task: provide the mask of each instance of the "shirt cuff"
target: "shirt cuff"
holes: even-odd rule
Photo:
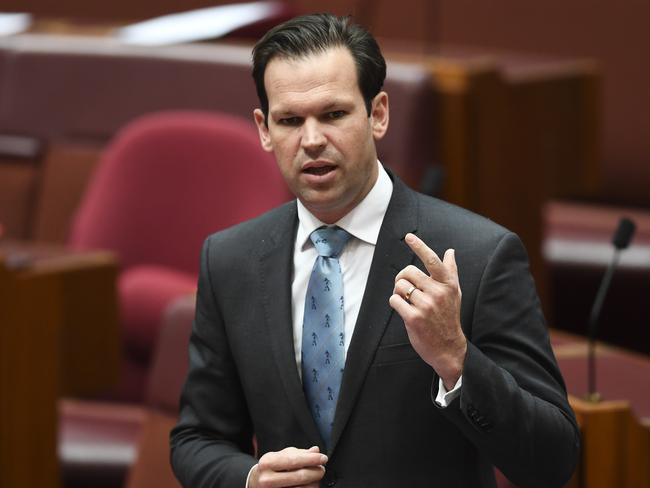
[[[440,407],[445,408],[456,398],[460,395],[460,389],[462,385],[462,376],[460,376],[451,391],[447,391],[441,378],[439,378],[439,382],[438,391],[435,401]]]
[[[249,480],[253,470],[257,464],[255,464],[249,471],[249,472],[246,479],[246,483],[244,488],[248,488],[249,486]]]

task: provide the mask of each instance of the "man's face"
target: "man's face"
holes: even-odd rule
[[[366,196],[376,181],[377,171],[375,140],[383,137],[388,125],[388,97],[383,91],[374,98],[369,118],[357,80],[356,67],[348,48],[336,47],[321,53],[297,59],[273,58],[266,67],[264,81],[269,103],[268,127],[261,110],[257,109],[254,114],[263,149],[274,153],[280,169],[290,189],[315,216],[326,223],[333,223],[348,213]]]

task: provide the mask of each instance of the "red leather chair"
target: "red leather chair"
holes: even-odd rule
[[[125,485],[129,488],[143,488],[147,487],[166,488],[179,487],[169,464],[169,431],[176,422],[180,392],[187,372],[188,362],[188,345],[194,314],[195,295],[187,295],[173,301],[164,311],[146,390],[144,405],[134,405],[111,402],[97,402],[67,399],[60,402],[61,426],[59,440],[59,452],[63,467],[62,473],[64,488],[119,488]]]
[[[147,400],[148,411],[139,436],[136,458],[128,473],[126,488],[181,488],[172,472],[169,460],[169,433],[177,420],[180,394],[188,369],[188,345],[194,316],[195,296],[190,296],[177,299],[167,308],[152,368],[152,373],[148,387]]]
[[[89,185],[73,222],[69,243],[75,249],[107,249],[116,253],[122,266],[118,284],[122,325],[123,354],[119,387],[108,396],[119,401],[142,402],[147,373],[163,310],[173,298],[192,292],[195,288],[201,244],[207,235],[262,213],[288,200],[290,196],[272,156],[262,150],[253,124],[231,116],[202,112],[161,112],[138,118],[119,132],[107,149]]]

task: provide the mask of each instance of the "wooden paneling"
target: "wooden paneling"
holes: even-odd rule
[[[598,403],[591,403],[571,397],[571,402],[581,428],[582,442],[581,467],[579,473],[579,487],[590,488],[650,488],[650,426],[642,424],[634,415],[628,403],[624,401],[614,401]]]
[[[0,251],[0,486],[8,488],[54,488],[59,486],[59,467],[57,459],[57,400],[63,392],[74,394],[95,392],[113,384],[117,372],[117,326],[115,300],[115,286],[116,262],[106,254],[68,255],[36,259],[27,252],[11,249],[5,244]]]
[[[176,425],[177,419],[176,415],[151,409],[147,413],[143,426],[138,447],[138,455],[135,463],[131,469],[126,484],[126,488],[147,488],[151,487],[162,488],[181,488],[172,471],[169,460],[169,432]]]
[[[64,325],[59,336],[61,381],[59,391],[60,396],[80,397],[88,396],[105,391],[117,383],[120,346],[117,295],[116,287],[118,268],[114,257],[108,253],[97,252],[85,254],[68,254],[51,259],[46,259],[34,264],[35,272],[57,276]]]
[[[60,351],[58,345],[63,315],[60,285],[55,275],[12,270],[0,259],[0,486],[8,488],[54,488],[58,486],[58,466],[56,454],[57,430],[56,400],[59,388]]]
[[[0,224],[3,229],[1,236],[18,239],[27,239],[30,235],[30,224],[33,213],[34,201],[37,193],[39,170],[36,162],[0,157]]]

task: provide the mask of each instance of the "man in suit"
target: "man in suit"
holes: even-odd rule
[[[364,487],[495,486],[493,465],[521,486],[561,487],[576,466],[579,434],[552,351],[522,244],[514,234],[477,215],[410,190],[378,162],[374,144],[388,129],[389,112],[388,95],[381,90],[387,68],[376,41],[365,31],[344,18],[325,15],[298,17],[269,31],[253,49],[254,74],[261,106],[254,114],[263,148],[273,152],[283,176],[298,199],[255,219],[210,236],[203,247],[194,327],[190,343],[190,368],[182,396],[180,418],[172,434],[172,467],[185,487]]]

